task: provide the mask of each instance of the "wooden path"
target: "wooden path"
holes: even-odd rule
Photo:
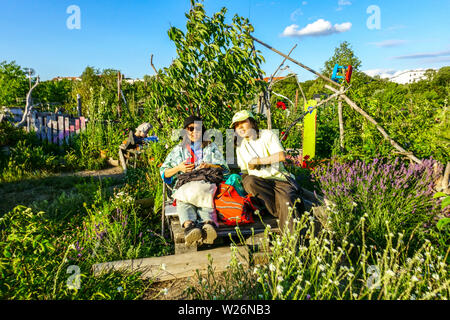
[[[142,272],[141,277],[145,279],[152,278],[157,282],[163,281],[176,280],[183,278],[191,277],[196,274],[196,269],[205,274],[209,263],[209,257],[212,257],[212,265],[216,273],[225,271],[231,260],[232,254],[232,250],[229,246],[211,249],[166,256],[108,262],[93,265],[93,272],[96,276],[104,272],[110,272],[116,270],[121,270],[129,272]],[[249,258],[248,251],[246,246],[237,246],[236,256],[239,262],[248,265]]]

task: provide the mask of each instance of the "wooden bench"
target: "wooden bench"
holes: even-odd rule
[[[173,199],[169,196],[173,189],[168,185],[163,182],[163,199],[161,227],[163,237],[165,233],[165,226],[168,225],[171,238],[174,242],[175,246],[175,254],[196,251],[199,249],[196,245],[190,246],[186,246],[184,240],[184,231],[180,224],[178,216],[176,212],[176,208],[173,204]],[[251,236],[263,233],[267,225],[270,225],[271,229],[276,232],[279,232],[277,218],[276,218],[268,214],[262,216],[254,215],[255,223],[238,226],[238,230],[233,226],[229,226],[219,222],[219,226],[216,230],[218,236],[213,245],[202,245],[206,248],[223,243],[225,239],[230,237],[234,238],[238,237],[238,231],[245,238],[247,238],[247,244],[252,242]],[[306,210],[310,210],[318,201],[312,193],[305,189],[304,190],[304,196],[302,199],[305,205]]]

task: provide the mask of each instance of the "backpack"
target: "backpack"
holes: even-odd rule
[[[250,194],[245,197],[240,196],[236,189],[232,185],[228,185],[222,182],[217,190],[216,196],[214,198],[215,209],[216,209],[218,219],[226,225],[235,226],[238,224],[245,224],[254,223],[252,212],[256,209],[250,201]]]

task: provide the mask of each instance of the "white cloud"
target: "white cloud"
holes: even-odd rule
[[[338,9],[337,7],[336,11],[342,11],[344,6],[348,6],[352,4],[351,1],[347,0],[339,0],[338,3]]]
[[[396,40],[392,39],[394,40],[387,40],[379,42],[373,42],[369,43],[372,44],[378,47],[393,47],[402,45],[408,42],[409,41],[403,40]]]
[[[302,8],[299,8],[295,10],[295,11],[291,13],[290,18],[292,21],[296,21],[298,16],[304,15],[303,14],[303,13],[301,9]]]
[[[323,19],[320,19],[316,21],[299,30],[299,26],[295,24],[289,25],[291,26],[286,27],[281,36],[290,37],[295,37],[318,36],[323,36],[330,35],[336,33],[341,33],[346,32],[350,30],[352,25],[349,21],[341,24],[336,24],[333,26],[330,22]]]
[[[364,71],[362,71],[366,74],[372,77],[379,76],[382,78],[389,78],[393,76],[398,71],[391,69],[373,69]]]
[[[339,6],[344,6],[353,4],[350,2],[352,1],[346,0],[339,0],[338,3]]]
[[[388,31],[393,31],[408,28],[404,25],[394,25],[385,29]]]
[[[307,1],[303,1],[302,4],[303,5],[307,5],[308,2]]]
[[[450,56],[450,50],[446,50],[446,51],[433,52],[423,53],[419,53],[407,55],[393,57],[392,59],[417,59],[428,58],[443,57]]]

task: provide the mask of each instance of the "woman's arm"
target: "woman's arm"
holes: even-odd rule
[[[185,162],[181,162],[180,164],[172,168],[169,168],[164,171],[164,176],[165,178],[169,178],[173,176],[179,172],[182,171],[183,173],[190,172],[194,169],[195,164],[186,164]]]
[[[285,152],[282,151],[274,154],[267,157],[259,158],[254,158],[248,163],[249,169],[254,169],[259,165],[270,165],[274,163],[283,162],[286,160]]]

